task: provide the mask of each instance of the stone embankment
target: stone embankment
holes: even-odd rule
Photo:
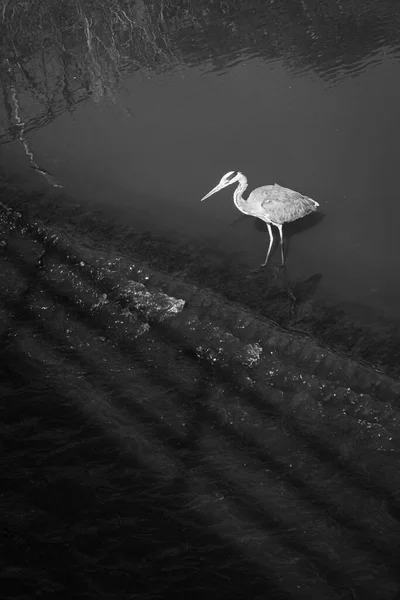
[[[47,322],[62,322],[61,311],[66,321],[65,328],[76,341],[83,335],[79,330],[85,320],[85,343],[89,345],[97,341],[114,343],[139,339],[143,347],[149,346],[149,341],[157,334],[159,358],[165,350],[165,358],[173,363],[183,353],[189,354],[218,371],[239,391],[255,394],[280,414],[300,420],[311,432],[316,426],[326,428],[335,447],[335,429],[342,439],[344,429],[351,445],[355,442],[353,435],[365,437],[374,448],[390,451],[400,443],[398,402],[400,395],[400,383],[369,365],[326,347],[313,338],[284,328],[270,320],[258,317],[244,307],[227,301],[219,295],[155,270],[133,255],[121,254],[105,239],[103,244],[91,239],[89,223],[86,239],[81,235],[74,237],[70,230],[47,225],[36,214],[34,219],[25,214],[21,202],[1,203],[2,297],[2,313],[3,329],[11,328],[20,319],[35,318]]]

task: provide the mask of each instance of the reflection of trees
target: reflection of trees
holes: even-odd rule
[[[57,116],[68,110],[73,111],[75,106],[87,97],[90,92],[90,88],[87,84],[81,66],[75,57],[67,52],[59,52],[57,48],[48,48],[27,57],[18,57],[2,68],[2,87],[0,119],[5,121],[0,124],[0,128],[3,133],[0,137],[0,142],[6,142],[18,136],[18,126],[16,116],[18,109],[16,105],[17,101],[25,132],[38,128],[53,120]]]
[[[52,120],[56,115],[73,108],[76,103],[90,95],[96,99],[112,94],[117,81],[129,67],[153,66],[171,57],[165,15],[165,0],[149,3],[139,0],[132,2],[127,0],[96,2],[89,0],[56,0],[17,2],[11,3],[6,0],[0,0],[0,49],[4,58],[0,65],[2,85],[2,112],[4,121],[1,128],[5,133],[0,138],[3,143],[17,137],[21,131],[21,122],[24,133]],[[171,20],[176,19],[172,13]]]
[[[0,36],[3,53],[11,62],[29,56],[44,48],[52,48],[56,55],[60,66],[66,54],[72,55],[82,71],[82,78],[87,81],[92,92],[96,95],[102,95],[115,80],[121,67],[127,59],[135,58],[137,64],[155,62],[168,46],[165,34],[164,0],[148,3],[143,0],[104,0],[100,2],[89,0],[30,0],[12,3],[7,0],[0,0],[3,6],[0,28]]]
[[[218,70],[244,52],[270,59],[281,58],[288,67],[297,71],[312,68],[322,77],[331,79],[344,69],[356,71],[358,63],[385,43],[396,43],[400,10],[394,0],[383,0],[378,3],[368,0],[271,0],[267,3],[256,0],[245,3],[240,0],[205,0],[197,2],[190,0],[104,0],[100,2],[89,0],[27,0],[23,2],[0,1],[0,49],[4,58],[0,65],[3,85],[3,131],[7,132],[0,140],[4,142],[16,137],[15,108],[10,97],[10,87],[15,86],[22,111],[26,116],[25,132],[44,124],[66,110],[72,110],[75,104],[90,94],[95,99],[112,94],[118,80],[132,68],[169,65],[179,57],[187,63],[209,60]]]

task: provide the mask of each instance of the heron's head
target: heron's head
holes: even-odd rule
[[[236,171],[230,171],[223,176],[220,181],[208,194],[204,196],[201,200],[202,201],[224,188],[238,181],[243,177],[241,173]]]

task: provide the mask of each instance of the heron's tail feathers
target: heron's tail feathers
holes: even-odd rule
[[[304,198],[309,202],[312,208],[312,210],[315,210],[320,206],[319,203],[314,200],[310,198],[305,196]]]

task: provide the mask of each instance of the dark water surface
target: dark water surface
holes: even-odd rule
[[[232,187],[202,203],[198,201],[229,170],[240,170],[249,178],[249,188],[275,182],[308,195],[320,203],[321,220],[311,218],[285,227],[289,242],[289,270],[293,278],[323,273],[319,294],[346,303],[359,303],[399,317],[400,287],[400,245],[397,226],[400,216],[397,174],[397,153],[400,122],[400,49],[395,35],[399,18],[398,4],[354,4],[350,14],[338,3],[331,27],[328,6],[311,13],[303,6],[301,26],[296,23],[296,13],[280,8],[273,18],[255,2],[253,8],[231,13],[229,23],[215,17],[206,30],[186,29],[182,31],[180,64],[162,72],[134,73],[126,81],[115,103],[81,103],[72,114],[65,113],[30,136],[37,160],[83,202],[104,204],[121,211],[124,221],[138,228],[204,241],[253,267],[261,263],[268,247],[268,235],[264,223],[238,213],[232,202]],[[16,142],[3,150],[5,162],[26,161],[21,148]]]
[[[38,278],[10,254],[1,257],[0,351],[2,470],[1,516],[7,556],[2,572],[2,597],[23,600],[39,597],[147,600],[171,598],[326,600],[394,600],[399,592],[400,539],[398,477],[400,441],[392,434],[400,420],[395,393],[388,399],[378,385],[366,395],[361,380],[350,390],[328,377],[329,363],[315,376],[306,371],[309,388],[338,385],[340,399],[329,393],[324,405],[309,401],[302,389],[302,370],[295,381],[281,379],[277,352],[277,380],[260,393],[248,393],[228,375],[206,365],[187,347],[150,328],[145,342],[132,340],[130,346],[108,345],[114,331],[96,332],[82,307],[55,286],[52,298],[44,293]],[[241,170],[248,178],[250,188],[276,182],[318,200],[322,217],[288,225],[288,269],[293,279],[322,274],[319,296],[349,306],[356,304],[399,318],[400,252],[397,165],[400,122],[400,8],[398,2],[284,2],[226,4],[226,12],[213,15],[213,3],[204,3],[204,22],[183,26],[179,42],[179,62],[157,72],[132,72],[114,102],[88,100],[30,130],[29,139],[36,161],[59,180],[69,194],[86,206],[101,205],[137,230],[204,243],[253,269],[264,259],[269,238],[264,224],[239,213],[233,205],[230,188],[200,204],[200,199],[228,170]],[[46,183],[32,171],[20,140],[0,145],[0,164],[40,188]],[[330,432],[336,443],[328,446],[318,415],[338,404]],[[28,89],[19,95],[26,112],[35,113],[37,97]],[[281,397],[290,407],[286,413],[274,410]],[[15,295],[3,292],[15,276]],[[11,325],[7,311],[15,312]],[[351,422],[348,407],[356,414]]]

